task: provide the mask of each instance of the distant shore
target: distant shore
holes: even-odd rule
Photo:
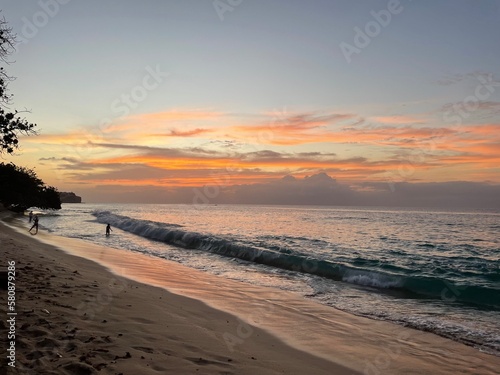
[[[484,354],[473,348],[427,333],[404,328],[389,323],[360,318],[303,299],[286,292],[280,292],[236,282],[188,269],[174,263],[157,261],[145,256],[48,235],[30,236],[0,222],[0,237],[6,267],[8,261],[14,261],[16,269],[16,320],[15,369],[9,368],[9,374],[35,373],[40,374],[153,374],[164,373],[187,374],[316,374],[495,374],[500,366],[500,358]],[[93,259],[110,268],[114,273],[97,263],[65,252],[39,240],[55,243],[71,253]],[[0,290],[2,306],[7,306],[6,290]],[[172,292],[151,285],[163,286]],[[130,280],[140,279],[147,284]],[[6,365],[4,356],[1,365]]]

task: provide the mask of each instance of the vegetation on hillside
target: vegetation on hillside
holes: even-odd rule
[[[0,163],[0,202],[6,207],[17,212],[21,212],[31,207],[36,207],[44,209],[60,209],[61,205],[59,195],[57,191],[54,187],[46,186],[41,179],[39,179],[34,171],[26,168],[16,166],[12,163]]]

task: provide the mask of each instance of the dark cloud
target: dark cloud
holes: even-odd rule
[[[166,134],[160,134],[157,136],[178,137],[187,137],[196,136],[205,133],[213,132],[214,130],[213,129],[197,128],[196,129],[184,131],[180,130],[170,130],[170,133]]]
[[[238,159],[241,161],[247,160],[256,161],[274,161],[287,160],[291,161],[310,160],[314,160],[323,161],[330,160],[337,155],[333,153],[310,152],[294,153],[279,152],[268,150],[263,150],[247,152],[223,152],[201,147],[173,148],[154,147],[137,145],[102,143],[93,143],[92,145],[98,147],[114,149],[137,150],[139,155],[161,157],[184,157],[191,158],[195,157],[204,158],[227,158]],[[347,162],[354,162],[366,159],[362,158],[354,158],[352,159],[347,159]],[[60,161],[69,158],[56,159]],[[103,165],[102,161],[99,165]]]
[[[95,165],[91,163],[86,163],[79,160],[75,158],[64,157],[62,158],[50,157],[48,158],[40,158],[39,160],[41,165],[45,165],[48,163],[43,163],[43,161],[50,161],[51,165],[54,170],[77,170],[82,171],[87,170],[91,170],[95,169]],[[78,174],[79,177],[82,174]]]
[[[288,176],[265,183],[227,186],[215,184],[210,186],[190,187],[116,186],[100,186],[92,190],[83,190],[80,194],[86,196],[85,201],[152,203],[219,204],[275,204],[298,205],[365,206],[404,207],[482,209],[500,209],[500,185],[494,184],[471,182],[417,183],[366,183],[362,185],[365,190],[358,190],[337,181],[325,173],[321,173],[302,178]]]
[[[285,154],[269,150],[264,150],[260,151],[250,152],[243,155],[243,157],[253,159],[278,159],[283,157],[284,155]]]
[[[500,184],[494,184],[475,182],[458,181],[448,182],[414,183],[403,182],[391,184],[387,183],[368,183],[364,186],[371,186],[375,191],[370,198],[370,203],[383,206],[420,207],[465,208],[469,209],[480,208],[484,209],[489,208],[496,209],[500,209]]]
[[[330,153],[312,152],[299,152],[301,153],[297,153],[296,155],[301,158],[314,158],[321,157],[319,158],[328,157],[334,157],[337,155],[334,153]]]
[[[92,143],[93,146],[112,149],[117,149],[134,150],[139,151],[141,155],[155,156],[172,157],[193,156],[193,154],[202,154],[211,155],[222,154],[216,151],[204,148],[199,147],[183,148],[184,149],[173,148],[155,147],[149,146],[135,145],[123,144],[101,143]]]
[[[71,163],[75,163],[78,162],[78,159],[74,158],[65,157],[61,158],[53,157],[49,157],[47,158],[40,158],[37,160],[42,161],[49,161],[56,162],[63,161]]]
[[[106,143],[88,142],[93,146],[112,149],[129,149],[141,151],[161,150],[165,150],[166,149],[154,147],[138,145],[118,144],[110,143]]]

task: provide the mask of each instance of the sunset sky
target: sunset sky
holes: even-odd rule
[[[86,0],[51,0],[29,1],[3,0],[2,14],[18,36],[17,50],[6,69],[17,79],[9,85],[16,109],[28,109],[27,119],[38,124],[39,136],[21,138],[22,147],[15,156],[4,156],[3,160],[34,169],[45,182],[63,191],[73,191],[89,202],[189,202],[431,205],[455,195],[448,203],[470,199],[485,205],[499,201],[500,165],[500,2],[494,0],[380,1],[326,0],[180,0],[176,1]]]

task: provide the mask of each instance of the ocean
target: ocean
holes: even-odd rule
[[[301,206],[191,205],[96,204],[65,204],[61,210],[41,212],[40,228],[56,235],[80,239],[127,251],[142,253],[169,260],[228,279],[290,291],[317,302],[352,314],[386,321],[439,335],[474,347],[481,351],[500,356],[500,212],[377,208]],[[111,236],[105,236],[105,228],[108,223],[112,226]]]

